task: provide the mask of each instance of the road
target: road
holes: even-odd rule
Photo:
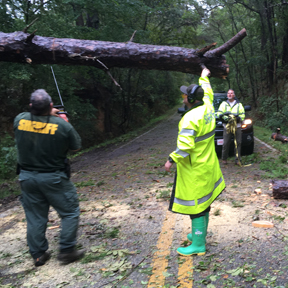
[[[269,184],[270,180],[264,177],[264,172],[259,169],[259,161],[269,157],[278,157],[279,152],[272,150],[263,143],[256,141],[254,156],[243,157],[244,162],[250,166],[240,167],[235,165],[232,158],[226,166],[221,165],[227,188],[213,204],[211,209],[207,240],[207,252],[205,256],[181,257],[177,255],[176,250],[180,245],[187,245],[186,236],[191,230],[189,217],[172,213],[167,211],[174,176],[175,166],[172,174],[166,173],[163,167],[169,153],[175,149],[179,116],[175,113],[145,133],[126,143],[120,143],[86,153],[73,160],[72,180],[77,186],[81,210],[81,219],[79,225],[78,246],[86,248],[86,257],[81,261],[61,267],[57,261],[58,238],[60,221],[54,209],[50,210],[47,236],[53,256],[45,266],[35,268],[28,252],[25,236],[26,223],[23,209],[17,201],[0,214],[0,273],[2,287],[138,287],[209,287],[287,287],[288,247],[285,236],[287,232],[286,209],[287,201],[283,200],[279,201],[272,198]],[[252,227],[252,221],[257,218],[273,222],[276,226],[268,229]],[[261,189],[261,194],[256,194],[254,189]]]

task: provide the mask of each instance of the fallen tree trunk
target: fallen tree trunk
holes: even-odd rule
[[[119,67],[125,68],[130,67],[134,67],[142,69],[169,70],[200,75],[203,67],[207,67],[211,72],[211,76],[219,78],[226,78],[229,72],[229,66],[226,62],[224,54],[232,48],[244,38],[247,34],[244,28],[232,38],[221,46],[213,50],[209,50],[217,44],[215,43],[197,50],[180,47],[148,45],[137,44],[130,41],[126,43],[110,42],[62,38],[44,37],[38,36],[19,31],[12,33],[6,33],[0,32],[0,61],[36,64],[52,64],[93,66],[97,68],[108,70],[108,68]]]
[[[272,180],[272,189],[273,197],[276,199],[288,199],[288,181],[286,180]]]
[[[275,140],[276,141],[281,141],[283,143],[287,143],[288,141],[288,137],[284,135],[283,136],[280,132],[280,128],[277,128],[277,129],[276,133],[272,133],[271,138]]]

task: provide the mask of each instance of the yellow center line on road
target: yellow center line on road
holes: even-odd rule
[[[165,219],[163,222],[161,234],[160,234],[157,245],[157,252],[154,254],[152,262],[152,271],[153,273],[150,278],[148,283],[147,288],[158,287],[163,287],[165,282],[165,276],[162,274],[167,270],[166,268],[168,265],[168,259],[165,257],[170,255],[170,248],[172,244],[174,230],[177,214],[167,211]]]
[[[179,287],[184,288],[189,288],[193,287],[193,280],[191,279],[193,275],[193,271],[192,266],[193,268],[193,256],[187,257],[183,256],[179,256],[180,263],[182,263],[183,264],[179,264],[178,273],[178,281]],[[191,231],[191,220],[189,216],[187,215],[181,215],[181,219],[177,220],[179,221],[179,226],[182,226],[182,240],[183,242],[188,239],[187,238],[187,234],[192,232]]]

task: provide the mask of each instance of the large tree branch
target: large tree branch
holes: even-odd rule
[[[21,31],[25,32],[23,33],[27,33],[28,29],[37,21],[38,21],[39,18],[37,18],[35,19]]]
[[[247,35],[246,30],[244,27],[240,32],[239,32],[233,37],[221,46],[217,48],[206,53],[205,56],[220,56],[227,52],[231,49],[243,39]]]
[[[246,35],[246,30],[244,28],[226,43],[216,49],[206,52],[206,50],[212,48],[213,44],[205,48],[196,50],[179,47],[149,45],[137,44],[129,41],[124,43],[85,40],[62,38],[58,38],[35,36],[22,32],[6,33],[0,32],[0,61],[15,62],[37,64],[85,65],[103,69],[103,65],[99,62],[103,63],[109,68],[117,67],[124,68],[131,67],[143,69],[168,70],[200,75],[202,70],[201,67],[202,64],[209,68],[213,77],[223,78],[227,77],[229,71],[229,67],[223,54],[240,42]]]

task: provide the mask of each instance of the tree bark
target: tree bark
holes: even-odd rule
[[[222,78],[226,78],[229,72],[229,67],[223,54],[227,52],[243,39],[247,34],[244,28],[232,38],[221,46],[213,50],[208,51],[213,45],[198,50],[179,47],[149,45],[137,44],[129,41],[124,43],[61,38],[45,37],[37,36],[18,31],[13,33],[6,33],[0,32],[0,61],[36,64],[85,65],[107,70],[109,68],[118,67],[127,68],[127,67],[144,69],[167,70],[200,75],[202,70],[203,65],[210,69],[212,77]]]
[[[287,20],[285,27],[286,25],[285,31],[282,42],[283,43],[282,48],[282,65],[287,65],[288,63],[288,48],[287,50],[288,44],[288,22]]]
[[[276,141],[281,141],[283,143],[287,143],[288,141],[288,137],[284,135],[283,136],[280,132],[280,128],[277,128],[277,129],[276,133],[272,133],[271,138],[275,140]]]
[[[276,199],[288,199],[288,181],[286,180],[272,180],[272,189],[273,197]]]

